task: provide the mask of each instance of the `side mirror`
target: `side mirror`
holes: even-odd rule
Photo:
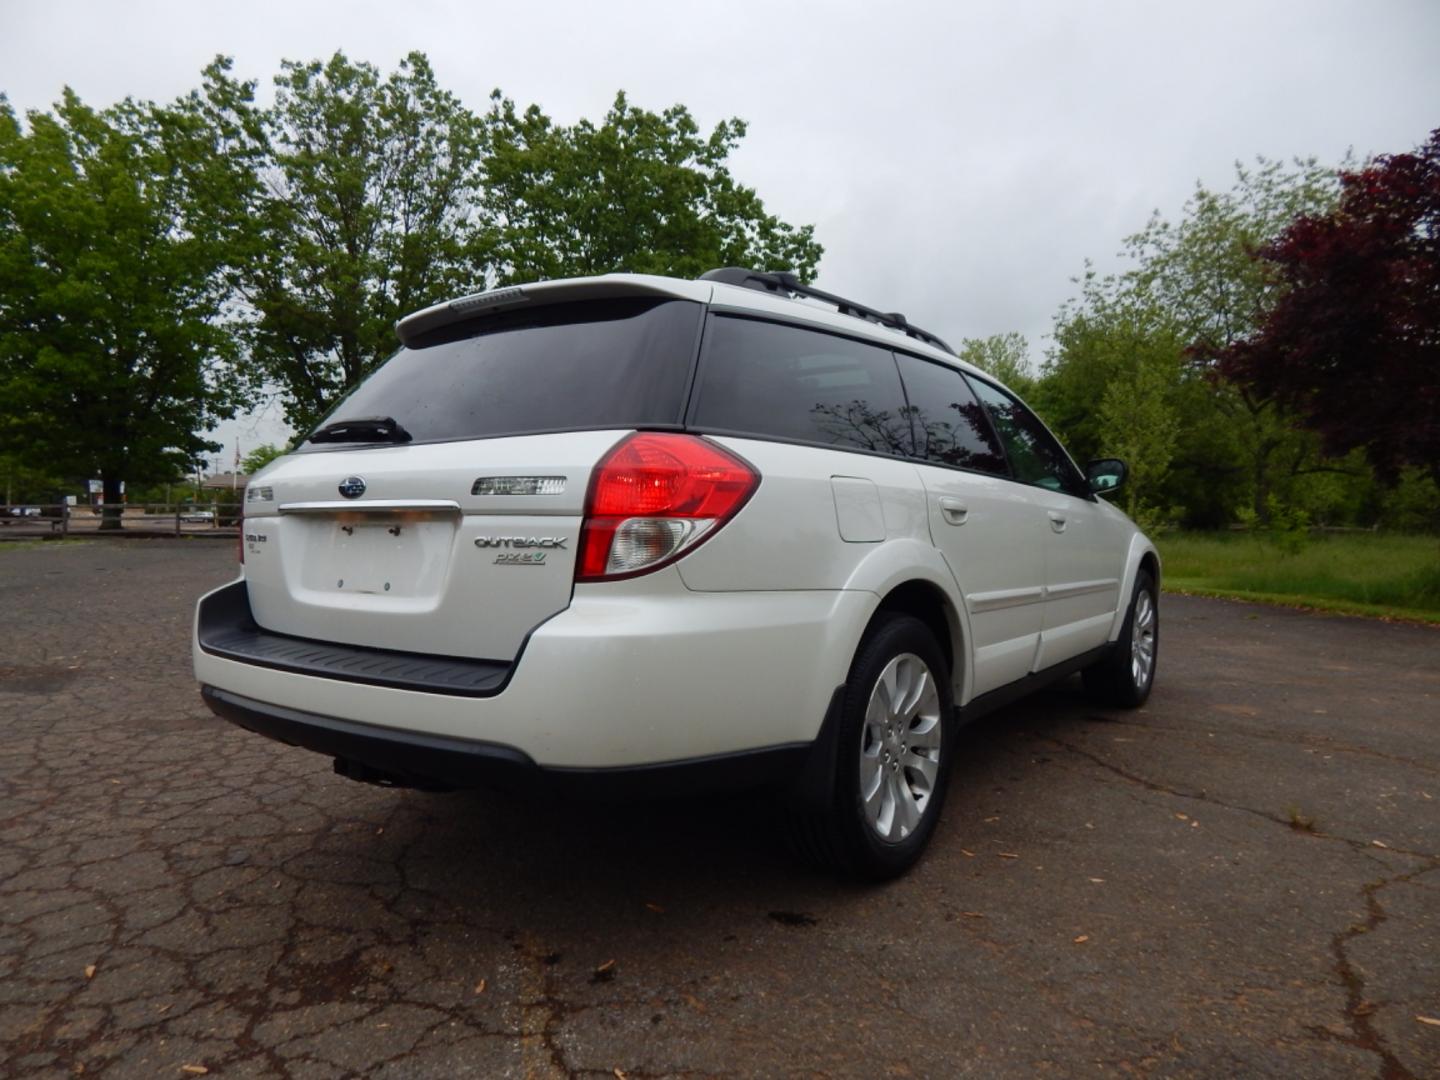
[[[1128,474],[1128,469],[1124,461],[1114,458],[1106,458],[1093,461],[1088,464],[1085,471],[1090,491],[1097,495],[1106,496],[1113,495],[1121,488]]]

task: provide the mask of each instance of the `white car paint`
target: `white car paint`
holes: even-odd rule
[[[573,575],[586,492],[594,465],[628,432],[608,429],[318,452],[283,456],[251,480],[272,497],[246,503],[243,577],[257,624],[279,635],[407,653],[517,661],[504,690],[489,697],[458,697],[300,674],[223,658],[194,643],[194,668],[199,682],[262,703],[397,731],[481,741],[516,748],[543,766],[607,768],[656,764],[812,741],[872,618],[893,590],[919,582],[941,597],[952,641],[954,698],[959,707],[1118,637],[1141,560],[1157,558],[1154,546],[1124,515],[1110,505],[996,477],[902,458],[734,435],[710,436],[759,471],[759,488],[734,518],[673,564],[634,579],[574,584]],[[624,275],[496,291],[495,309],[566,299],[659,294],[824,328],[971,372],[975,370],[941,349],[835,311],[734,286]],[[470,495],[477,477],[563,476],[564,492],[547,495]],[[506,537],[554,540],[542,564],[504,564],[477,542]],[[488,303],[486,294],[419,312],[404,322],[423,328]],[[336,483],[353,475],[366,481],[365,500],[337,500]]]
[[[696,593],[686,589],[672,566],[643,578],[578,586],[570,605],[534,631],[511,681],[499,695],[477,699],[400,690],[272,670],[217,657],[196,645],[193,656],[198,681],[264,702],[389,729],[497,743],[523,751],[542,766],[601,768],[680,760],[813,740],[833,689],[843,680],[853,645],[879,600],[873,593],[850,590]]]

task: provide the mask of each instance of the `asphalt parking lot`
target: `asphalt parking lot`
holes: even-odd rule
[[[477,794],[431,795],[366,787],[333,776],[327,760],[229,728],[202,708],[189,672],[188,629],[194,597],[234,575],[229,543],[152,540],[0,549],[0,1074],[19,1077],[970,1076],[1426,1077],[1440,1075],[1440,630],[1167,595],[1159,683],[1149,707],[1133,715],[1093,710],[1071,683],[994,716],[966,732],[941,833],[916,873],[885,888],[847,886],[794,866],[778,844],[773,809],[763,798],[599,808]]]

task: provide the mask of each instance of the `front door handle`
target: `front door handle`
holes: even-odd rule
[[[1067,520],[1065,516],[1061,514],[1051,511],[1048,515],[1053,531],[1057,533],[1062,533],[1066,530]]]
[[[945,520],[952,525],[961,525],[965,523],[968,517],[968,507],[962,502],[956,499],[948,497],[940,497],[939,502]]]

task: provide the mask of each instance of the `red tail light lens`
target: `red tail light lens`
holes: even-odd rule
[[[663,433],[636,433],[619,442],[595,468],[588,493],[575,579],[580,582],[622,578],[660,568],[696,546],[736,514],[757,488],[760,476],[750,465],[716,444],[695,436]]]

